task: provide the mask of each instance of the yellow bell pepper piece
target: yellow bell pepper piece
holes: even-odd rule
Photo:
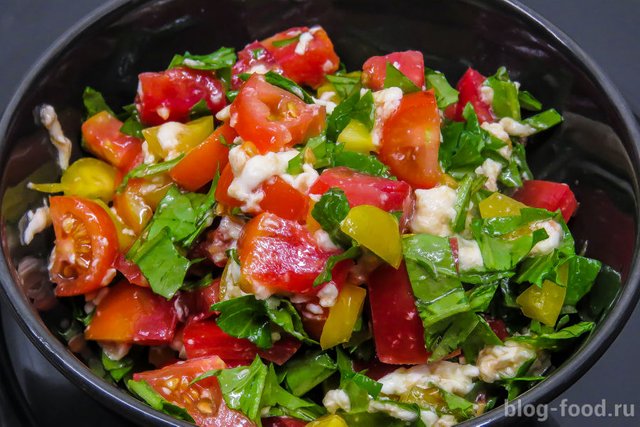
[[[329,93],[333,94],[329,97],[324,97],[323,99],[336,103],[340,103],[340,97],[337,95],[335,87],[331,82],[327,81],[321,85],[317,90],[317,98],[322,98],[325,94]]]
[[[402,260],[402,251],[401,238],[397,219],[391,214],[374,206],[366,205],[361,205],[355,207],[350,210],[347,216],[342,222],[340,228],[347,235],[397,269],[400,265]]]
[[[496,192],[479,203],[479,208],[480,214],[483,219],[497,217],[516,216],[520,215],[520,209],[528,207],[526,205],[500,193]]]
[[[95,202],[99,205],[105,210],[112,220],[116,228],[120,252],[125,253],[132,246],[135,241],[137,237],[135,233],[129,228],[127,226],[119,216],[105,203],[102,200],[96,199]]]
[[[349,427],[346,423],[340,416],[336,415],[328,415],[318,419],[307,424],[306,427]]]
[[[177,122],[168,122],[161,125],[149,128],[143,129],[142,133],[148,145],[149,152],[162,159],[172,159],[183,153],[185,153],[202,142],[213,132],[214,128],[213,116],[206,116],[189,122],[185,124]]]
[[[41,184],[30,183],[29,188],[42,192],[51,193],[64,192],[65,195],[71,195],[83,197],[91,199],[99,199],[105,202],[111,201],[116,189],[116,181],[117,171],[114,167],[103,161],[94,158],[86,157],[76,161],[67,168],[62,175],[60,183],[39,183]]]
[[[537,320],[548,326],[554,326],[562,308],[564,301],[566,292],[566,288],[558,285],[546,279],[540,287],[536,285],[532,285],[516,298],[516,302],[521,308],[524,315],[532,319]]]
[[[320,342],[322,349],[330,348],[342,343],[347,342],[350,338],[355,324],[362,310],[364,301],[366,294],[366,290],[357,286],[346,284],[340,292],[335,303],[330,309],[329,313],[321,334]]]
[[[344,150],[347,151],[357,152],[367,154],[377,149],[373,143],[371,133],[369,130],[364,124],[357,120],[352,119],[338,136],[336,142],[344,144]]]

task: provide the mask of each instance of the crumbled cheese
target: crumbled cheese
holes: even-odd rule
[[[523,137],[527,137],[533,135],[536,131],[536,129],[529,125],[521,123],[509,117],[505,117],[500,120],[499,123],[503,128],[505,132],[512,136]]]
[[[146,140],[142,142],[142,146],[141,146],[143,154],[144,154],[144,158],[143,162],[146,164],[155,164],[158,160],[154,154],[149,151],[149,148],[148,143]]]
[[[482,85],[479,90],[480,94],[480,98],[482,102],[490,106],[493,103],[494,93],[493,89],[490,86]]]
[[[221,300],[223,301],[232,299],[247,295],[240,287],[239,285],[241,277],[241,269],[239,264],[231,257],[228,261],[222,276],[220,285],[221,293]]]
[[[72,143],[64,134],[56,113],[54,108],[50,105],[44,104],[39,111],[40,120],[48,131],[50,140],[58,152],[58,164],[62,170],[66,170],[69,165],[72,147]]]
[[[314,238],[319,248],[328,251],[337,251],[339,248],[334,243],[331,239],[330,235],[325,231],[319,228],[314,234]]]
[[[505,142],[510,142],[509,134],[506,132],[500,123],[494,123],[484,122],[481,124],[481,128],[488,132],[497,138]]]
[[[322,66],[322,70],[326,73],[330,73],[334,69],[335,65],[335,63],[330,60],[328,60],[324,62]]]
[[[331,114],[337,105],[337,104],[330,100],[335,96],[335,92],[329,91],[324,93],[318,98],[313,98],[315,104],[319,105],[324,106],[327,114]]]
[[[188,67],[201,67],[204,65],[205,65],[202,61],[196,60],[189,58],[185,58],[182,63]]]
[[[482,255],[477,241],[464,239],[465,238],[457,237],[458,249],[458,259],[459,269],[461,272],[465,271],[482,269],[484,265]]]
[[[52,224],[49,207],[45,205],[38,208],[34,211],[28,210],[25,216],[27,223],[22,234],[22,243],[25,245],[29,245],[37,234],[43,231]]]
[[[319,315],[324,313],[324,311],[320,305],[312,303],[310,303],[306,305],[305,308],[309,313]]]
[[[128,343],[105,341],[98,341],[99,346],[100,346],[105,354],[109,359],[114,361],[118,361],[125,357],[129,352],[133,344]]]
[[[217,112],[215,116],[217,120],[222,121],[226,121],[230,120],[230,105],[227,105],[219,111]]]
[[[261,74],[261,75],[265,74],[270,70],[263,64],[254,64],[247,72],[247,73],[252,74]]]
[[[177,150],[180,144],[180,137],[184,130],[184,124],[177,122],[168,122],[159,126],[157,133],[157,140],[163,151],[166,153],[165,160],[171,160],[177,157],[181,154],[179,150]]]
[[[470,392],[473,386],[473,379],[479,377],[479,369],[473,365],[464,365],[447,361],[439,361],[432,363],[418,365],[408,368],[400,368],[382,377],[379,381],[382,385],[382,393],[388,395],[402,395],[406,393],[414,387],[428,388],[433,384],[451,393],[459,395],[464,395]]]
[[[338,389],[328,391],[323,399],[323,404],[329,413],[335,414],[339,409],[345,410],[343,411],[348,412],[351,410],[351,403],[348,394],[344,390]]]
[[[476,363],[480,372],[480,378],[487,383],[491,383],[504,378],[511,378],[515,376],[519,368],[526,362],[536,357],[535,351],[530,347],[525,344],[518,343],[513,341],[507,341],[502,345],[488,346],[482,349],[478,355]]]
[[[425,233],[444,237],[452,234],[451,226],[451,222],[455,217],[456,213],[454,206],[456,199],[456,190],[446,186],[439,186],[429,189],[421,189],[415,190],[416,202],[415,211],[411,223],[411,230],[415,233]]]
[[[303,172],[296,175],[292,175],[285,173],[280,173],[279,176],[286,182],[290,185],[295,188],[303,194],[307,194],[312,186],[316,182],[319,177],[318,173],[311,164],[306,163],[302,165]]]
[[[414,421],[418,418],[417,414],[413,411],[408,410],[403,408],[396,404],[383,401],[371,400],[368,406],[368,412],[371,413],[382,412],[387,414],[394,418],[404,421],[410,422]]]
[[[451,427],[457,424],[458,422],[455,417],[449,414],[439,416],[436,412],[428,410],[420,410],[420,420],[424,423],[426,427]]]
[[[372,143],[377,147],[380,143],[382,135],[383,124],[398,108],[404,92],[398,87],[391,87],[373,93],[375,109],[375,117],[374,126],[372,134]]]
[[[336,302],[339,292],[336,286],[332,282],[324,285],[318,293],[319,301],[320,306],[327,308],[334,306]]]
[[[299,37],[299,39],[294,51],[295,55],[304,55],[309,45],[309,44],[313,39],[314,38],[312,33],[310,32],[303,32]]]
[[[538,221],[530,225],[530,229],[534,231],[538,229],[544,229],[549,237],[535,244],[528,255],[532,256],[539,256],[546,255],[550,253],[559,246],[564,236],[563,230],[560,224],[554,220]]]
[[[167,120],[170,116],[170,112],[169,108],[165,106],[161,106],[156,109],[156,112],[160,118],[161,117],[163,120]]]
[[[493,160],[494,159],[487,158],[480,167],[479,165],[475,170],[475,173],[479,175],[483,175],[487,177],[484,187],[488,190],[493,192],[498,191],[497,181],[500,174],[502,170],[502,164]]]

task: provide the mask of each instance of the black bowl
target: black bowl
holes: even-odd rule
[[[130,104],[140,71],[164,69],[175,52],[205,53],[223,45],[238,47],[294,25],[322,24],[330,34],[343,61],[351,68],[359,67],[368,56],[394,50],[417,49],[424,52],[427,66],[444,71],[453,81],[470,65],[488,74],[503,65],[546,105],[559,109],[565,117],[565,123],[555,131],[532,142],[529,152],[531,166],[537,177],[563,181],[571,185],[582,205],[570,225],[579,246],[585,245],[587,255],[600,259],[622,273],[623,285],[619,291],[613,290],[614,305],[604,313],[597,327],[547,380],[520,396],[522,405],[551,401],[596,362],[623,327],[638,299],[640,269],[635,261],[638,239],[638,185],[640,174],[639,135],[631,113],[617,90],[596,66],[566,35],[520,4],[497,0],[398,0],[393,2],[377,0],[285,0],[269,1],[151,0],[147,1],[115,1],[94,12],[60,38],[38,62],[19,87],[0,123],[0,164],[3,170],[0,184],[3,261],[0,265],[2,292],[22,328],[47,359],[78,386],[109,407],[145,425],[187,425],[155,411],[119,389],[104,382],[68,350],[55,332],[70,314],[62,305],[39,313],[30,301],[27,288],[47,279],[41,270],[32,270],[28,277],[16,268],[27,256],[43,267],[52,243],[52,232],[42,234],[28,247],[20,246],[17,222],[26,210],[40,205],[42,196],[26,189],[26,181],[57,179],[54,153],[45,131],[34,120],[34,108],[44,102],[55,105],[67,135],[78,143],[82,110],[81,93],[87,84],[103,92],[111,105]],[[468,423],[506,423],[503,409],[498,408]]]

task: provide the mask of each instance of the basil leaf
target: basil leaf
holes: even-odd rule
[[[529,344],[538,349],[542,349],[554,351],[560,350],[570,343],[570,341],[590,331],[595,327],[595,323],[591,322],[579,322],[579,323],[566,327],[558,331],[536,335],[530,335],[514,336],[510,338],[512,340]]]
[[[457,420],[466,420],[475,417],[475,413],[474,404],[461,397],[440,388],[438,388],[441,396],[450,413],[454,415]]]
[[[208,105],[204,98],[203,98],[191,107],[189,111],[189,119],[194,120],[201,117],[206,116],[212,115],[212,113],[208,106]]]
[[[337,366],[334,360],[326,353],[317,353],[297,358],[284,364],[283,370],[285,377],[284,382],[288,389],[296,396],[302,396],[328,378],[337,371]]]
[[[272,364],[270,364],[266,378],[265,385],[260,403],[261,408],[270,407],[276,407],[285,409],[287,412],[291,413],[302,408],[313,408],[317,411],[323,412],[322,408],[319,408],[317,404],[300,398],[287,391],[281,386]]]
[[[515,279],[516,284],[526,282],[541,286],[545,279],[550,279],[552,274],[555,272],[560,262],[558,251],[554,251],[546,255],[535,257],[531,257],[524,260],[520,266],[518,275]]]
[[[575,306],[591,289],[602,268],[602,263],[599,261],[580,256],[576,256],[569,258],[566,262],[568,265],[568,279],[566,285],[566,292],[564,304],[568,306]]]
[[[113,380],[117,382],[119,381],[132,371],[133,367],[133,360],[128,357],[124,357],[119,360],[112,360],[103,350],[101,353],[101,362],[104,368],[109,374]]]
[[[140,139],[143,139],[142,131],[144,127],[140,121],[139,113],[135,104],[131,104],[124,107],[126,115],[121,118],[124,122],[120,129],[120,132],[130,136],[133,136]]]
[[[194,69],[203,70],[218,70],[232,67],[236,61],[236,56],[234,48],[222,47],[214,52],[204,55],[195,55],[185,52],[184,55],[174,55],[167,69],[170,69],[182,66]]]
[[[384,164],[374,155],[368,155],[356,152],[346,151],[340,151],[334,155],[333,166],[345,166],[357,171],[370,175],[383,177],[387,178],[391,177],[388,166]]]
[[[137,381],[129,380],[127,383],[127,388],[133,393],[138,396],[154,409],[169,415],[177,419],[188,421],[194,423],[194,419],[188,414],[186,410],[169,402],[158,393],[145,381]]]
[[[335,142],[342,131],[347,125],[351,119],[353,111],[360,100],[360,95],[359,91],[355,91],[336,106],[327,120],[326,135],[328,141]]]
[[[337,356],[337,366],[340,373],[340,388],[346,389],[347,393],[358,397],[356,400],[362,400],[363,396],[366,398],[368,404],[368,396],[372,396],[374,399],[378,397],[382,388],[382,384],[374,380],[359,372],[354,371],[352,361],[344,353],[341,349],[337,348],[336,350]],[[352,402],[352,409],[353,407],[353,400]]]
[[[102,111],[106,111],[112,115],[115,116],[114,112],[107,104],[102,94],[98,91],[92,88],[87,86],[85,88],[82,96],[84,105],[87,113],[87,117],[91,117],[98,113]]]
[[[530,93],[527,91],[519,91],[518,98],[521,108],[526,110],[533,111],[540,111],[542,107],[542,103],[538,100]]]
[[[433,89],[436,97],[438,108],[443,109],[457,102],[458,100],[459,92],[450,85],[443,73],[425,67],[425,83],[427,89]]]
[[[134,168],[127,173],[122,180],[116,191],[118,193],[123,191],[127,185],[129,180],[135,178],[142,178],[155,175],[169,171],[183,159],[184,154],[181,155],[171,160],[155,164],[142,164]]]
[[[336,146],[334,144],[328,143],[324,134],[323,134],[310,138],[307,142],[305,147],[301,149],[300,153],[289,161],[287,169],[287,173],[296,175],[303,172],[303,165],[305,161],[312,164],[314,168],[318,169],[333,165],[333,157]]]
[[[373,128],[375,120],[375,108],[374,99],[371,91],[367,90],[363,95],[360,95],[360,99],[355,106],[352,112],[351,119],[356,120],[360,122],[366,126],[370,132]]]
[[[492,88],[493,92],[492,111],[499,117],[510,117],[516,120],[520,120],[520,109],[517,86],[510,80],[505,67],[501,67],[494,76],[487,78],[484,84]]]
[[[332,271],[335,266],[340,262],[344,260],[350,259],[354,259],[360,256],[361,252],[360,247],[356,245],[351,247],[345,251],[339,254],[330,256],[327,261],[322,271],[316,278],[313,283],[313,287],[319,286],[332,280]]]
[[[341,232],[340,228],[340,224],[347,215],[350,209],[349,203],[344,192],[338,188],[332,188],[321,196],[320,200],[315,204],[311,212],[312,216],[330,236],[334,243],[350,246],[350,239]]]
[[[386,71],[384,83],[384,88],[397,87],[401,89],[405,94],[416,92],[419,92],[421,89],[410,79],[391,63],[387,61],[386,66]]]
[[[283,330],[297,339],[308,344],[318,344],[317,342],[309,338],[304,328],[300,315],[288,299],[280,299],[272,297],[262,302],[267,315],[271,322],[283,329]]]
[[[543,112],[523,120],[522,123],[531,127],[537,131],[534,134],[548,129],[561,123],[563,120],[562,116],[554,109],[550,109]]]
[[[299,85],[293,81],[273,71],[269,71],[264,75],[265,81],[273,85],[281,88],[292,93],[301,99],[308,104],[314,104],[313,98],[303,89]]]
[[[338,96],[342,99],[346,98],[355,91],[359,91],[361,86],[361,81],[360,72],[354,73],[348,73],[353,75],[338,74],[334,75],[327,75],[326,78],[334,87]]]

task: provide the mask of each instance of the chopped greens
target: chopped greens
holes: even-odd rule
[[[232,67],[236,61],[236,56],[234,48],[222,47],[216,51],[205,55],[194,55],[186,52],[182,55],[174,55],[168,67],[168,69],[179,67],[186,67],[199,70],[219,70]]]

